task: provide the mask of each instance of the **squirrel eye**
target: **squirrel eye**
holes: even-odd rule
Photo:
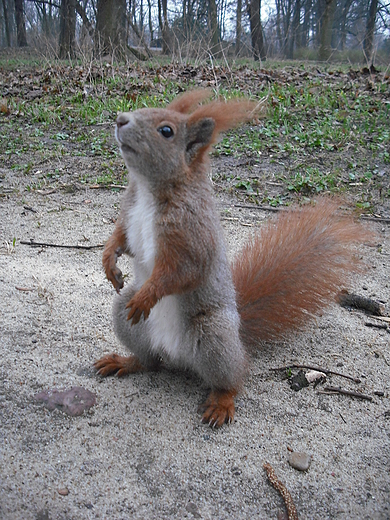
[[[168,138],[172,137],[174,135],[174,131],[173,130],[170,126],[166,125],[163,126],[158,129],[158,130],[161,134],[163,137]]]

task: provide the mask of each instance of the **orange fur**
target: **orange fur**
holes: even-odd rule
[[[117,354],[113,353],[105,356],[95,362],[94,366],[98,373],[103,377],[114,374],[116,374],[119,378],[132,373],[143,372],[145,369],[136,356],[133,355],[129,356],[121,356]]]
[[[219,133],[235,127],[241,123],[254,119],[259,111],[259,106],[256,102],[240,99],[227,101],[226,102],[216,101],[199,106],[189,117],[187,125],[190,125],[204,118],[210,118],[214,120],[215,124],[213,135],[208,147],[215,143]]]
[[[307,206],[299,211],[289,211],[280,215],[276,223],[270,223],[248,242],[235,260],[232,267],[234,283],[237,293],[237,302],[242,321],[240,332],[245,345],[252,345],[260,340],[267,340],[283,336],[290,330],[300,327],[307,321],[308,315],[319,311],[336,295],[344,281],[345,274],[358,267],[350,247],[352,242],[361,242],[366,236],[363,227],[351,219],[336,215],[337,203],[323,199],[318,202],[316,206]]]
[[[238,394],[234,388],[230,390],[217,390],[211,391],[205,403],[200,406],[199,410],[202,414],[202,422],[208,424],[213,427],[220,427],[225,423],[231,423],[234,418],[235,408],[234,397]]]
[[[118,293],[123,286],[123,280],[121,270],[116,266],[117,258],[126,250],[126,239],[125,232],[120,222],[117,222],[114,232],[108,240],[105,246],[103,253],[102,263],[108,280],[112,283]]]
[[[206,99],[211,97],[211,90],[207,89],[197,89],[195,90],[189,91],[179,96],[167,106],[167,109],[178,112],[184,114],[189,113],[200,103]]]

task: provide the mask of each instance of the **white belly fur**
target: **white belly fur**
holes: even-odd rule
[[[135,256],[134,266],[137,283],[141,285],[151,276],[154,267],[156,250],[155,237],[155,218],[156,208],[154,199],[148,188],[146,181],[137,177],[136,182],[137,188],[135,202],[129,210],[126,220],[127,225],[126,232],[127,240],[131,250]],[[161,299],[151,311],[146,324],[152,347],[158,353],[164,353],[174,360],[179,360],[183,336],[183,329],[180,317],[180,309],[177,295],[170,295]]]

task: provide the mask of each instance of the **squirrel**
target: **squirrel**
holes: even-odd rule
[[[93,364],[101,376],[128,374],[157,368],[164,360],[197,373],[212,391],[200,409],[203,422],[215,428],[233,421],[235,410],[234,398],[242,388],[251,355],[260,341],[281,338],[290,330],[298,329],[335,297],[345,276],[355,266],[351,243],[362,241],[362,228],[353,219],[337,215],[337,202],[323,198],[301,209],[282,212],[276,223],[271,222],[249,240],[230,265],[209,176],[209,151],[221,132],[253,118],[258,105],[248,100],[214,101],[203,103],[210,93],[196,89],[179,96],[165,108],[145,108],[117,115],[116,138],[128,170],[129,181],[114,232],[106,243],[103,255],[103,266],[107,277],[117,291],[113,306],[114,330],[118,338],[131,352],[131,356],[107,355]],[[116,260],[125,253],[134,259],[134,281],[126,287]]]

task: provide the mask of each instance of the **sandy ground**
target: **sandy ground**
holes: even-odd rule
[[[238,398],[235,423],[215,431],[202,424],[196,410],[208,391],[197,377],[167,367],[159,372],[142,374],[123,379],[98,377],[92,367],[95,359],[113,351],[125,353],[112,332],[111,305],[114,291],[104,277],[101,266],[101,249],[85,251],[76,249],[34,248],[20,244],[20,240],[91,245],[104,243],[113,230],[112,217],[117,216],[120,194],[104,190],[79,189],[69,194],[59,191],[46,195],[26,191],[23,177],[7,171],[1,183],[0,256],[1,373],[0,412],[0,519],[192,519],[273,519],[284,510],[282,499],[266,478],[262,463],[269,462],[290,491],[301,519],[390,519],[390,406],[389,399],[390,355],[388,330],[366,327],[367,316],[361,312],[344,309],[334,304],[304,332],[276,345],[264,345],[255,360],[243,394]],[[376,225],[381,248],[362,246],[361,251],[368,268],[346,285],[356,292],[389,303],[390,225]],[[360,384],[332,375],[326,383],[371,395],[373,401],[320,393],[321,385],[293,392],[283,374],[269,369],[295,362],[317,365],[361,378]],[[37,393],[52,389],[65,390],[78,385],[96,394],[96,404],[81,416],[72,417],[59,410],[50,411],[33,398]],[[254,224],[270,215],[233,207],[224,221],[227,239],[232,253],[253,228],[242,224]],[[309,470],[301,473],[288,464],[289,449],[308,453],[312,458]],[[121,259],[123,270],[131,275],[131,263]]]

